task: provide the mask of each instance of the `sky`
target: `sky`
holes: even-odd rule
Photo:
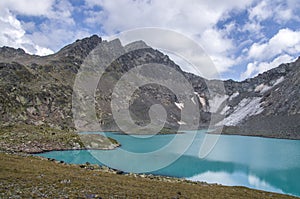
[[[8,46],[16,48],[22,48],[29,54],[46,55],[56,52],[62,47],[79,39],[96,34],[105,38],[120,32],[138,28],[149,27],[160,28],[175,31],[190,38],[201,46],[214,63],[222,79],[244,80],[277,66],[282,63],[287,63],[295,60],[300,54],[300,0],[246,0],[240,1],[230,0],[118,0],[8,0],[0,0],[0,46]],[[192,68],[182,65],[184,70],[193,72]]]

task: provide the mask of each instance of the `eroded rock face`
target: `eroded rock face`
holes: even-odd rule
[[[276,68],[270,70],[253,78],[241,82],[225,81],[225,88],[227,89],[227,93],[234,93],[223,111],[227,115],[223,123],[228,126],[234,126],[237,128],[229,128],[231,129],[229,133],[255,135],[262,135],[270,137],[293,138],[299,139],[300,137],[299,132],[300,126],[298,121],[300,121],[300,90],[299,86],[300,80],[300,58],[298,60],[292,63],[282,64]]]
[[[99,52],[98,61],[103,61],[110,57],[118,56],[105,70],[96,86],[95,98],[90,102],[95,102],[97,120],[103,130],[120,130],[114,120],[111,108],[112,93],[118,81],[130,70],[144,64],[151,63],[164,65],[183,75],[193,87],[194,93],[182,93],[176,96],[171,90],[163,86],[155,84],[148,84],[137,89],[130,97],[130,114],[136,125],[145,126],[150,123],[149,110],[152,105],[161,104],[166,111],[167,117],[164,130],[176,131],[181,126],[188,130],[193,124],[182,120],[181,116],[182,110],[186,105],[179,100],[183,97],[191,101],[199,111],[200,115],[199,128],[207,128],[213,115],[220,118],[216,123],[217,126],[226,125],[225,132],[229,133],[263,135],[276,137],[299,138],[299,134],[300,96],[300,59],[293,63],[283,64],[256,77],[240,82],[229,80],[223,82],[218,80],[208,80],[189,73],[183,72],[169,57],[158,51],[151,48],[141,41],[135,42],[124,47],[118,40],[108,42],[95,35],[78,41],[63,48],[55,54],[43,57],[26,54],[22,49],[15,49],[7,47],[0,47],[0,126],[17,123],[25,123],[37,125],[47,125],[62,129],[75,129],[73,118],[72,107],[72,97],[75,78],[90,52]],[[145,74],[140,74],[142,78],[163,78],[159,72],[149,69]],[[81,127],[89,126],[89,113],[79,112],[81,119]],[[224,84],[225,93],[212,85]],[[178,83],[171,72],[168,81]],[[215,88],[213,93],[208,91],[207,84]],[[80,97],[85,98],[91,97],[79,92]],[[98,68],[88,68],[92,74]],[[116,105],[115,109],[122,109],[122,105]]]

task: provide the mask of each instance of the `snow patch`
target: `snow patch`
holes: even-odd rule
[[[227,125],[232,126],[236,125],[242,121],[244,119],[250,116],[260,114],[264,109],[261,107],[260,100],[263,98],[259,97],[254,97],[252,98],[245,98],[234,108],[234,112],[227,117],[222,121],[216,124],[217,126],[220,125]]]
[[[175,104],[181,111],[184,107],[184,104],[183,103],[179,103],[175,102]]]
[[[177,123],[180,125],[184,125],[187,124],[183,121],[178,121]]]
[[[283,75],[282,77],[278,78],[274,84],[273,86],[275,86],[281,83],[281,81],[282,83],[284,79]]]
[[[229,101],[231,101],[231,100],[239,95],[239,92],[236,92],[234,93],[230,96]]]
[[[195,95],[197,95],[200,102],[205,112],[206,110],[207,112],[207,106],[205,98],[200,96],[197,92],[194,92]]]
[[[263,89],[264,85],[265,84],[261,84],[257,86],[256,87],[254,91],[256,92],[259,92]]]
[[[263,94],[264,93],[271,89],[272,87],[265,85],[261,91],[259,92]]]
[[[200,102],[203,107],[206,107],[206,102],[205,98],[199,96],[199,98]]]
[[[272,87],[269,86],[264,84],[261,84],[257,86],[254,91],[257,92],[259,92],[263,94],[264,93],[271,89]]]
[[[194,99],[194,97],[192,97],[191,100],[195,105],[196,103]]]
[[[263,84],[263,83],[257,86],[254,91],[256,92],[260,92],[262,94],[268,91],[275,86],[279,84],[283,81],[284,81],[284,77],[283,76],[279,78],[278,78],[272,86],[270,86]]]
[[[219,94],[215,95],[212,99],[209,99],[209,104],[210,110],[208,110],[212,113],[218,112],[217,111],[223,102],[227,99],[228,99],[228,95],[220,95]]]
[[[226,113],[230,108],[229,106],[225,106],[221,112],[220,113],[220,114],[225,115]]]

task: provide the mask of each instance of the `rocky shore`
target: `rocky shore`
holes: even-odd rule
[[[101,135],[80,135],[71,130],[61,130],[52,128],[48,126],[39,126],[20,124],[18,125],[8,126],[0,128],[0,150],[5,151],[17,152],[32,153],[40,153],[48,151],[59,150],[69,150],[92,149],[97,149],[108,150],[116,148],[121,145],[115,140]]]
[[[283,131],[277,132],[274,130],[273,132],[267,131],[257,130],[253,128],[247,128],[235,126],[223,126],[222,129],[217,129],[222,127],[216,127],[217,130],[208,132],[206,133],[213,134],[220,134],[220,130],[222,135],[230,135],[249,136],[262,137],[266,138],[283,139],[296,140],[300,140],[300,135],[296,129],[294,132],[295,133],[291,133]]]

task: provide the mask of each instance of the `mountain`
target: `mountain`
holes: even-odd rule
[[[226,116],[223,123],[228,126],[235,126],[230,128],[225,128],[225,132],[239,134],[257,135],[284,138],[294,138],[299,139],[300,135],[299,131],[300,127],[300,61],[299,57],[295,62],[291,63],[283,64],[275,68],[261,74],[255,77],[241,82],[225,81],[225,87],[228,93],[234,93],[229,99],[228,106],[224,107],[223,111]]]
[[[173,132],[179,129],[185,129],[206,128],[212,124],[217,127],[224,126],[223,133],[232,134],[253,135],[270,137],[300,139],[300,100],[300,58],[295,62],[281,65],[255,77],[241,82],[232,81],[208,80],[192,74],[184,72],[166,55],[146,45],[142,40],[123,46],[119,40],[105,41],[96,35],[76,41],[54,54],[46,56],[38,56],[26,54],[24,50],[7,47],[0,47],[0,126],[19,124],[47,125],[54,128],[84,131],[89,130],[99,130],[99,124],[102,130],[109,130],[118,131],[120,124],[129,128],[132,124],[123,124],[129,121],[127,115],[131,118],[135,127],[141,127],[146,133],[148,124],[156,123],[163,126],[162,133]],[[131,82],[138,84],[140,80],[148,80],[147,84],[138,86],[133,92],[123,93],[125,88],[130,90],[130,84],[125,86],[120,83],[133,70],[149,63],[153,64],[137,75],[130,78]],[[195,118],[184,117],[181,113],[187,110],[194,113]],[[192,86],[193,92],[183,87],[185,80]],[[167,74],[156,66],[164,66],[170,69]],[[122,116],[116,125],[115,111],[120,111],[117,115]],[[162,111],[162,107],[152,109],[154,104],[161,104],[166,112]],[[153,83],[149,80],[157,80],[166,86]],[[115,98],[119,100],[112,108],[111,104]],[[174,89],[182,92],[174,95]],[[166,113],[166,121],[160,121]],[[129,99],[119,96],[125,96],[130,93]],[[172,90],[168,86],[176,85]],[[121,111],[129,109],[129,113]],[[125,106],[127,101],[130,107]],[[222,85],[222,90],[217,85]],[[124,88],[117,90],[116,87]]]

